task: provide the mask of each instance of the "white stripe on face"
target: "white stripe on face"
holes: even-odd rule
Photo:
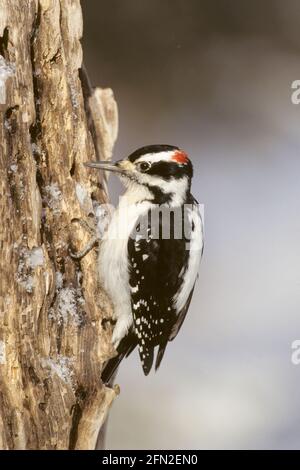
[[[157,153],[152,153],[146,154],[138,158],[134,163],[139,163],[137,162],[145,161],[150,163],[155,163],[161,161],[171,161],[173,156],[175,152],[176,151],[172,150],[170,151],[165,151]]]

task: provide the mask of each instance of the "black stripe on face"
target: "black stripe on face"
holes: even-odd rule
[[[132,162],[132,163],[142,156],[146,155],[147,154],[155,154],[161,152],[174,151],[179,150],[179,148],[175,146],[164,144],[160,144],[158,145],[151,145],[142,147],[136,150],[136,151],[129,155],[128,160]]]
[[[157,186],[146,185],[150,192],[153,196],[153,200],[151,200],[152,203],[160,205],[169,203],[171,201],[173,194],[171,193],[165,193]]]
[[[164,178],[165,180],[169,180],[172,178],[179,179],[185,176],[192,178],[193,174],[193,170],[192,165],[190,161],[186,164],[179,164],[174,162],[166,161],[162,161],[158,162],[152,163],[151,167],[144,173],[147,174]]]

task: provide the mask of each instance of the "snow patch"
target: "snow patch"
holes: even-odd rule
[[[69,357],[58,355],[56,360],[50,358],[48,359],[43,359],[42,362],[43,367],[47,367],[50,368],[51,372],[56,375],[65,383],[69,385],[73,388],[73,379],[74,373],[72,369],[73,363],[73,359]]]
[[[80,286],[76,288],[70,285],[64,287],[64,274],[58,271],[55,273],[56,295],[56,299],[54,305],[49,309],[48,316],[49,319],[54,321],[61,325],[69,321],[78,326],[82,324],[84,312],[83,304],[85,304],[85,300],[82,294],[82,290]],[[78,285],[80,283],[82,275],[80,270],[76,272]]]
[[[38,76],[40,76],[42,71],[41,68],[38,68],[34,70],[33,75],[37,77]]]
[[[74,287],[67,287],[63,288],[59,291],[58,304],[58,312],[60,319],[67,323],[69,316],[75,320],[75,324],[79,322],[76,303],[76,293]]]
[[[56,284],[56,289],[61,289],[63,286],[63,274],[61,272],[57,271],[55,276]]]
[[[108,204],[100,204],[95,201],[93,201],[93,207],[96,219],[96,224],[97,235],[100,240],[103,236],[108,226],[111,219],[113,209],[115,208],[112,205]]]
[[[4,121],[4,127],[9,133],[12,129],[11,126],[8,120],[6,118]]]
[[[79,106],[78,97],[78,93],[76,88],[73,82],[71,80],[70,85],[70,90],[71,100],[73,108],[73,109],[77,109]],[[76,115],[75,116],[76,118]]]
[[[40,149],[39,146],[35,143],[33,143],[31,144],[32,152],[37,155],[41,154],[40,153]]]
[[[86,203],[87,199],[89,199],[89,195],[88,192],[85,187],[78,183],[76,183],[75,190],[76,191],[76,195],[81,206],[82,207],[84,207]]]
[[[52,209],[54,213],[58,214],[60,211],[60,203],[62,198],[62,194],[59,188],[57,183],[53,183],[51,184],[46,186],[45,189],[45,193],[46,195],[43,199],[50,209]]]
[[[44,258],[43,251],[41,247],[36,247],[29,251],[27,248],[22,248],[19,253],[19,258],[18,267],[16,275],[16,280],[28,293],[32,293],[34,289],[35,285],[35,281],[33,273],[34,269],[44,264]],[[18,247],[14,245],[14,250]]]
[[[6,349],[4,341],[0,341],[0,364],[2,364],[2,365],[6,363]]]
[[[10,77],[14,75],[15,71],[15,67],[11,64],[7,63],[2,55],[0,55],[0,104],[6,104],[6,82]]]
[[[28,293],[32,293],[34,289],[35,285],[35,281],[33,277],[34,276],[28,275],[22,283],[21,281],[21,285],[23,285],[23,286]]]
[[[49,318],[55,319],[60,323],[67,323],[69,319],[74,323],[79,326],[82,322],[82,318],[80,312],[85,302],[84,298],[80,294],[80,289],[75,289],[71,287],[58,288],[57,299],[57,304],[55,310],[52,308],[49,313]]]
[[[44,256],[43,251],[41,247],[37,247],[32,249],[29,255],[29,263],[30,267],[34,269],[35,268],[44,264]]]

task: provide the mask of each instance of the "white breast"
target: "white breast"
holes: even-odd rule
[[[151,206],[150,202],[146,201],[136,204],[128,204],[128,199],[121,199],[119,207],[115,210],[108,228],[102,239],[99,252],[99,259],[98,263],[99,269],[99,276],[104,288],[112,300],[116,317],[131,315],[131,302],[129,285],[128,246],[128,239],[139,217],[147,212]]]

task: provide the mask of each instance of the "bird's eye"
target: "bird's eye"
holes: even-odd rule
[[[137,167],[139,171],[146,172],[151,166],[152,165],[148,162],[141,162],[137,164]]]

